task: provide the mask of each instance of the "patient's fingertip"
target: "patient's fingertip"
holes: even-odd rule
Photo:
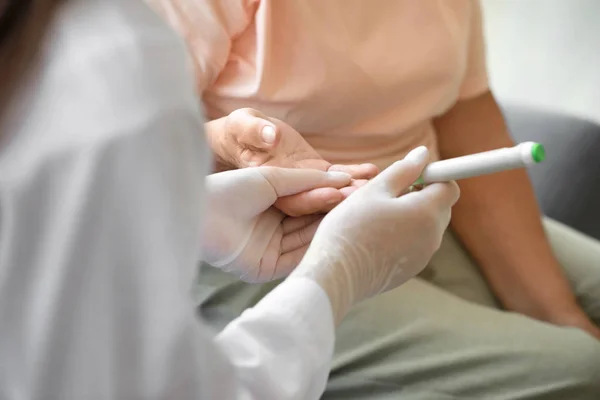
[[[370,177],[373,177],[377,175],[380,172],[378,167],[376,165],[368,163],[364,163],[366,164],[361,164],[360,167],[366,172],[364,173]]]
[[[350,183],[352,178],[351,175],[345,172],[339,171],[329,171],[325,173],[328,179],[328,180],[337,182],[342,183]]]

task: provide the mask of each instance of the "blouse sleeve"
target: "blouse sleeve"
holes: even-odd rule
[[[486,62],[486,55],[481,6],[479,0],[471,0],[468,41],[467,60],[466,72],[461,87],[459,97],[461,99],[466,99],[475,97],[483,93],[488,90],[488,78]]]

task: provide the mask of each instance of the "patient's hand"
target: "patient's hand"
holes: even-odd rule
[[[274,166],[290,168],[303,168],[334,171],[343,171],[349,173],[354,180],[352,185],[343,189],[321,188],[291,196],[280,198],[275,205],[282,211],[291,216],[297,216],[329,211],[380,171],[372,164],[348,165],[333,165],[322,158],[304,139],[297,131],[282,121],[268,117],[258,111],[246,108],[237,110],[220,121],[218,129],[209,129],[209,139],[217,160],[217,169],[222,170],[258,166]]]

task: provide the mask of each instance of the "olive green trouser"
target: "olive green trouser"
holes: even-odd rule
[[[501,310],[476,266],[452,234],[447,232],[441,248],[422,275],[399,288],[358,305],[352,310],[338,329],[332,369],[324,399],[557,399],[563,400],[600,399],[600,343],[578,329],[559,327],[533,320],[521,315]],[[545,226],[553,247],[568,277],[581,305],[596,323],[600,325],[600,243],[554,221],[545,220]],[[200,315],[218,330],[254,303],[277,284],[255,285],[245,284],[204,264],[196,288]]]

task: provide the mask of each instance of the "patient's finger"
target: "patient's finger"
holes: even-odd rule
[[[299,217],[290,217],[286,218],[282,221],[283,233],[284,235],[305,227],[323,218],[323,215],[315,214],[310,214],[312,215],[307,215]]]
[[[307,245],[311,242],[320,224],[321,218],[311,224],[297,230],[293,232],[283,235],[281,242],[281,253],[284,254],[292,251]]]
[[[330,188],[320,188],[293,195],[282,197],[275,202],[275,206],[284,213],[290,216],[295,217],[312,214],[327,212],[333,207],[341,202],[344,198],[343,194],[338,189]]]
[[[314,169],[300,169],[272,167],[265,166],[256,168],[264,177],[275,191],[278,197],[282,197],[304,192],[312,189],[321,188],[341,188],[351,183],[351,177],[346,173],[337,171],[327,172]]]
[[[351,175],[355,179],[370,179],[374,177],[379,173],[379,169],[374,164],[367,163],[363,164],[347,165],[338,164],[332,165],[327,171],[338,171],[345,172]]]

